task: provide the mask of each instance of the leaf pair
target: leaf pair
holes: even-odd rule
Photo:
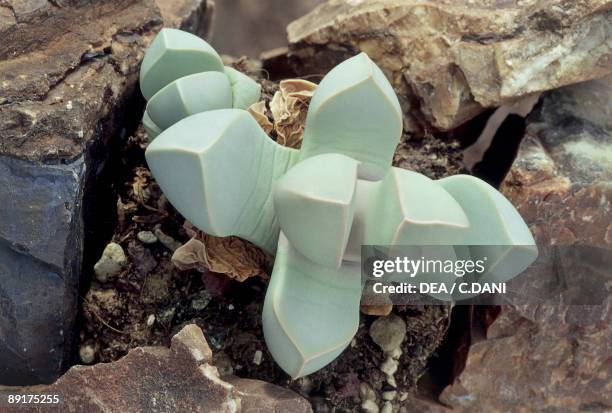
[[[252,79],[233,68],[224,66],[220,57],[210,45],[199,37],[180,30],[165,28],[160,31],[147,50],[142,63],[140,73],[140,87],[143,95],[148,102],[143,119],[143,124],[151,141],[164,130],[184,118],[197,113],[218,109],[233,108],[245,109],[260,99],[261,87]]]

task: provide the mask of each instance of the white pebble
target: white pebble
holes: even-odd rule
[[[92,364],[95,360],[95,348],[91,345],[85,345],[80,347],[79,351],[79,355],[81,360],[84,364]]]
[[[380,369],[380,370],[388,376],[393,376],[397,370],[399,365],[398,361],[390,357],[387,357],[385,361],[381,364]]]
[[[127,258],[121,246],[117,243],[111,242],[106,246],[100,259],[94,266],[94,272],[98,280],[102,282],[106,282],[120,273],[123,268],[127,263]]]
[[[394,400],[397,394],[397,391],[393,390],[391,391],[386,391],[382,393],[382,396],[383,400],[389,401]]]
[[[254,364],[259,366],[261,364],[263,356],[263,354],[260,350],[256,350],[254,354],[253,361]]]
[[[371,400],[367,400],[361,404],[361,406],[362,410],[366,413],[379,413],[379,408],[375,402]]]
[[[158,240],[156,236],[150,231],[139,231],[137,235],[138,240],[145,244],[153,244],[157,242]]]
[[[392,413],[393,411],[393,407],[391,403],[392,402],[386,401],[384,405],[382,411],[381,409],[381,413]]]
[[[390,357],[396,360],[399,360],[400,356],[401,358],[402,352],[401,347],[398,347],[389,353],[389,355]]]

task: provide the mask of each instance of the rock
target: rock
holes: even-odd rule
[[[172,338],[170,347],[137,347],[121,359],[111,363],[98,364],[94,366],[74,366],[52,385],[29,387],[0,387],[0,392],[11,393],[59,394],[61,398],[61,405],[36,405],[16,407],[11,412],[77,412],[108,413],[112,412],[155,413],[164,413],[172,411],[212,413],[286,412],[307,413],[311,412],[308,402],[293,392],[261,381],[235,378],[228,381],[221,379],[216,367],[212,365],[212,353],[200,328],[192,324],[186,326]]]
[[[384,317],[380,317],[371,324],[369,333],[374,342],[384,351],[388,353],[392,352],[395,349],[399,348],[406,335],[406,324],[402,318],[394,314]]]
[[[384,391],[382,394],[382,399],[386,401],[390,401],[396,398],[397,394],[397,391],[395,390],[391,390],[393,391]]]
[[[254,354],[253,359],[253,363],[256,365],[260,365],[262,361],[263,357],[263,354],[261,350],[257,350]]]
[[[156,236],[150,231],[139,231],[137,235],[138,240],[145,244],[153,244],[157,242],[158,240]]]
[[[393,377],[397,370],[399,365],[399,362],[391,357],[387,357],[380,367],[380,370],[387,375],[388,378]]]
[[[440,399],[443,403],[453,407],[453,412],[485,412],[489,413],[513,411],[519,406],[525,411],[550,411],[567,412],[584,411],[586,406],[597,406],[598,411],[609,411],[612,406],[612,398],[609,362],[612,352],[609,342],[612,331],[610,324],[610,299],[606,307],[528,305],[514,308],[504,305],[501,316],[488,328],[487,339],[471,345],[465,368],[453,384],[444,389]]]
[[[379,413],[379,408],[374,401],[370,400],[365,400],[361,405],[362,410],[366,413]]]
[[[441,404],[422,396],[418,396],[410,393],[405,395],[406,398],[402,401],[399,413],[454,413],[455,411]]]
[[[383,407],[380,412],[381,413],[392,413],[393,411],[393,406],[391,402],[390,401],[386,401],[383,405]]]
[[[111,186],[112,171],[106,167],[109,158],[121,143],[122,130],[133,128],[142,110],[136,89],[139,65],[145,48],[162,24],[157,8],[148,0],[68,1],[8,0],[0,4],[0,169],[0,356],[0,384],[51,382],[67,366],[72,352],[73,330],[82,265],[93,266],[93,262],[83,262],[85,245],[94,256],[99,254],[110,236],[112,216],[116,203]]]
[[[96,352],[94,346],[90,345],[84,345],[80,347],[79,352],[79,356],[81,360],[84,364],[92,364],[95,360],[95,356]]]
[[[612,244],[612,223],[610,219],[612,198],[612,109],[610,103],[612,96],[612,76],[604,79],[568,87],[547,93],[542,99],[541,105],[528,119],[526,135],[519,149],[517,157],[501,187],[502,192],[511,200],[529,225],[535,238],[542,244],[573,244],[578,242],[593,246],[608,247]]]
[[[524,411],[548,411],[569,412],[589,410],[608,411],[612,408],[611,370],[609,361],[612,357],[610,311],[611,296],[608,283],[602,282],[595,287],[605,295],[602,305],[534,304],[509,305],[501,307],[501,314],[488,327],[485,339],[470,346],[464,370],[441,394],[440,400],[459,412],[497,412],[514,411],[518,405]],[[539,245],[580,245],[609,251],[612,240],[612,224],[610,217],[612,166],[611,77],[604,79],[567,87],[545,94],[538,109],[528,117],[527,131],[515,161],[501,188],[528,223]],[[574,277],[579,272],[565,267],[564,253],[553,260],[553,276],[563,277],[564,271]],[[602,268],[602,278],[609,279],[609,266]]]
[[[98,280],[104,283],[117,276],[125,266],[127,263],[127,258],[121,246],[117,243],[111,242],[106,246],[100,259],[94,266],[94,272]]]
[[[295,413],[312,413],[311,405],[304,399],[291,391],[262,381],[231,377],[226,380],[233,385],[240,399],[240,413],[261,413],[265,412],[278,413],[288,412]]]
[[[199,0],[155,0],[160,10],[165,26],[177,28],[195,34],[204,39],[209,39],[212,33],[214,12],[215,5],[213,1]]]
[[[488,107],[495,107],[531,93],[553,89],[565,85],[602,77],[612,72],[610,9],[604,0],[554,1],[532,0],[510,2],[503,0],[488,0],[477,2],[470,0],[421,1],[417,0],[379,0],[375,2],[360,0],[330,0],[288,26],[289,61],[299,74],[323,74],[340,61],[364,50],[384,71],[394,86],[407,116],[405,128],[414,132],[431,126],[443,130],[449,130],[467,121]]]

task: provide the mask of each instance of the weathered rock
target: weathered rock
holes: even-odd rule
[[[410,130],[419,130],[424,125],[447,130],[463,123],[488,107],[498,106],[521,96],[603,76],[612,72],[612,12],[608,0],[551,1],[533,0],[520,1],[492,0],[481,1],[457,0],[428,1],[424,0],[331,0],[288,26],[290,52],[289,57],[298,73],[323,74],[340,61],[363,50],[386,72],[399,95],[407,116],[406,127]]]
[[[206,39],[210,38],[213,28],[212,21],[214,14],[214,9],[215,5],[213,1],[199,0],[155,0],[160,10],[165,26],[177,28],[197,35]]]
[[[160,347],[139,347],[132,350],[123,358],[115,362],[90,366],[74,366],[52,385],[14,388],[0,386],[0,393],[29,393],[58,394],[61,401],[60,405],[17,406],[12,408],[14,412],[74,412],[109,413],[130,412],[134,413],[199,412],[205,413],[256,412],[312,412],[306,401],[291,391],[259,381],[234,378],[229,383],[220,378],[217,368],[212,365],[212,353],[200,328],[193,324],[185,327],[172,338],[170,348]]]
[[[549,411],[562,412],[589,411],[610,411],[612,407],[612,368],[609,361],[612,357],[610,311],[612,296],[609,292],[609,264],[603,267],[603,281],[594,288],[604,292],[602,305],[530,304],[502,307],[501,314],[487,329],[486,339],[471,345],[464,370],[454,382],[443,391],[440,400],[461,412]],[[609,78],[567,87],[545,94],[540,106],[528,119],[527,132],[513,166],[501,188],[516,206],[529,225],[539,245],[583,245],[610,251],[612,240],[612,225],[610,207],[612,195],[612,131],[611,112],[612,84]],[[552,271],[560,277],[567,272],[571,278],[580,275],[574,268],[565,268],[565,256],[558,256],[553,262]]]
[[[600,80],[572,86],[548,93],[543,97],[540,108],[529,117],[526,135],[521,145],[516,159],[502,185],[501,190],[514,204],[529,225],[536,239],[542,244],[573,244],[577,242],[598,247],[610,247],[612,243],[612,131],[612,76]]]
[[[304,399],[298,396],[293,392],[284,388],[277,386],[258,380],[245,379],[233,377],[223,378],[234,386],[241,401],[241,413],[282,413],[286,412],[297,413],[312,413],[311,405]]]
[[[106,168],[108,158],[120,143],[123,129],[130,129],[139,117],[142,109],[136,90],[139,64],[145,48],[161,25],[160,13],[152,0],[66,1],[0,1],[0,169],[0,325],[0,384],[50,382],[69,364],[79,281],[86,248],[97,259],[113,226],[107,225],[116,204],[109,182],[112,168]]]
[[[606,306],[594,307],[572,306],[529,305],[516,308],[504,307],[501,315],[488,330],[487,339],[471,346],[465,369],[454,383],[444,390],[440,398],[443,403],[450,405],[458,412],[554,411],[559,412],[593,411],[610,411],[612,407],[612,388],[610,360],[612,356],[610,317],[610,299]]]

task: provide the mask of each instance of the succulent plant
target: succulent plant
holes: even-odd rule
[[[493,258],[482,280],[508,280],[520,272],[537,257],[537,247],[527,227],[515,208],[495,188],[472,176],[459,175],[435,181],[418,173],[391,167],[392,156],[402,133],[402,116],[396,95],[380,69],[363,53],[341,63],[324,77],[314,94],[308,112],[301,150],[284,147],[271,140],[248,112],[241,109],[259,98],[259,93],[242,73],[223,67],[211,47],[180,32],[165,30],[155,40],[143,63],[141,78],[144,95],[150,99],[143,121],[150,132],[160,134],[145,151],[149,167],[172,205],[201,230],[215,236],[238,235],[277,255],[264,303],[263,330],[270,352],[279,365],[294,378],[309,374],[331,362],[348,346],[358,327],[362,283],[360,259],[361,245],[410,245],[426,256],[440,254],[453,258],[468,258],[476,254]],[[454,279],[443,274],[432,274],[436,280],[452,283]],[[440,299],[451,300],[462,297],[438,294]]]
[[[182,119],[194,114],[216,109],[234,108],[245,109],[260,99],[261,86],[248,76],[230,67],[225,67],[218,53],[204,40],[190,33],[175,29],[164,28],[158,34],[149,47],[143,59],[140,72],[140,89],[148,103],[143,118],[143,124],[150,140],[154,139],[163,130]]]

